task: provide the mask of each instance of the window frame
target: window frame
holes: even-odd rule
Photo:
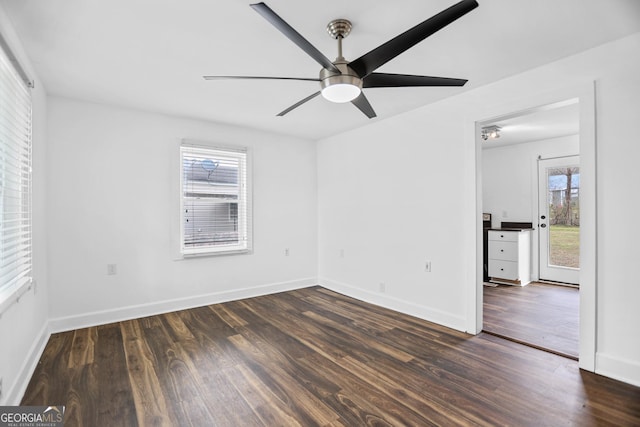
[[[31,90],[34,86],[27,76],[0,33],[0,76],[3,80],[0,84],[6,90],[4,94],[9,102],[2,108],[3,121],[5,128],[6,145],[0,146],[0,175],[2,179],[0,191],[0,214],[2,218],[0,225],[2,241],[0,245],[0,317],[15,302],[19,302],[20,298],[33,287],[33,203],[32,198],[33,172],[32,168],[33,130],[33,102]],[[18,224],[8,228],[6,216],[16,216],[10,221]],[[5,203],[11,199],[17,200],[14,210],[7,208],[12,202]],[[9,186],[4,184],[13,181]]]
[[[182,258],[187,258],[209,256],[215,256],[251,253],[253,240],[252,231],[252,195],[251,152],[249,148],[245,146],[225,145],[188,140],[182,140],[179,146],[179,213],[179,253]],[[188,152],[207,155],[230,157],[238,160],[239,169],[238,184],[239,188],[238,207],[238,232],[239,238],[237,243],[231,244],[208,245],[194,248],[185,246],[185,223],[186,219],[185,210],[187,198],[184,193],[185,178],[184,163],[184,157]]]

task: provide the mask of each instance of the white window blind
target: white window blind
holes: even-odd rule
[[[183,255],[219,254],[245,252],[251,250],[251,209],[247,162],[247,148],[212,148],[183,143],[180,149],[181,179],[181,251]]]
[[[23,293],[31,282],[32,260],[31,188],[31,93],[24,80],[15,68],[12,60],[13,56],[5,50],[5,42],[0,50],[0,313]]]

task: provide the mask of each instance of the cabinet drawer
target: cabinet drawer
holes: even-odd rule
[[[518,261],[518,248],[516,242],[504,241],[491,241],[489,245],[489,258],[492,259],[512,261]]]
[[[517,263],[512,261],[496,260],[491,259],[489,262],[489,275],[490,277],[506,279],[515,281],[519,279],[518,272]]]
[[[518,237],[520,233],[516,231],[502,231],[488,230],[488,239],[492,241],[509,241],[514,242],[518,241]]]

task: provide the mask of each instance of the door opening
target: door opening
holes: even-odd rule
[[[597,268],[598,264],[596,190],[596,122],[595,83],[591,81],[570,86],[550,88],[546,91],[525,91],[525,96],[513,97],[499,97],[500,102],[486,103],[478,113],[476,120],[468,123],[466,133],[476,141],[472,160],[475,164],[474,173],[469,178],[469,189],[476,189],[469,201],[475,208],[467,220],[475,225],[474,243],[468,246],[475,249],[475,261],[469,271],[469,276],[476,280],[469,280],[467,330],[477,334],[483,330],[483,258],[482,241],[483,237],[482,214],[486,212],[483,199],[483,188],[485,184],[484,169],[485,157],[483,153],[485,142],[480,136],[482,126],[500,118],[510,118],[536,111],[552,109],[560,105],[579,104],[579,147],[577,151],[580,156],[580,204],[579,335],[579,368],[593,372],[596,372],[597,302]],[[536,208],[532,213],[531,219],[537,227],[538,212]],[[531,163],[530,169],[537,170],[537,152]],[[537,181],[532,190],[537,193]],[[532,239],[537,243],[534,252],[538,252],[537,239]]]
[[[501,131],[500,139],[495,141],[485,138],[482,144],[482,211],[493,219],[491,228],[507,230],[515,224],[532,224],[532,240],[510,262],[518,265],[531,263],[532,268],[520,282],[527,286],[518,286],[505,282],[483,286],[483,331],[527,345],[578,360],[580,345],[580,289],[543,284],[540,280],[575,284],[579,283],[580,267],[580,164],[579,160],[580,142],[579,102],[573,100],[509,115],[477,124],[483,129],[488,126],[497,126]],[[492,258],[503,258],[489,256],[488,268],[491,272]]]

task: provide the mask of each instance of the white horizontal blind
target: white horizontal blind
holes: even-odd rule
[[[193,255],[249,251],[251,245],[250,234],[250,202],[247,178],[247,151],[242,148],[235,149],[211,148],[186,144],[181,145],[181,247],[183,255]]]
[[[4,50],[0,48],[0,314],[5,306],[19,294],[21,287],[31,282],[32,258],[31,191],[31,93],[18,73]]]

